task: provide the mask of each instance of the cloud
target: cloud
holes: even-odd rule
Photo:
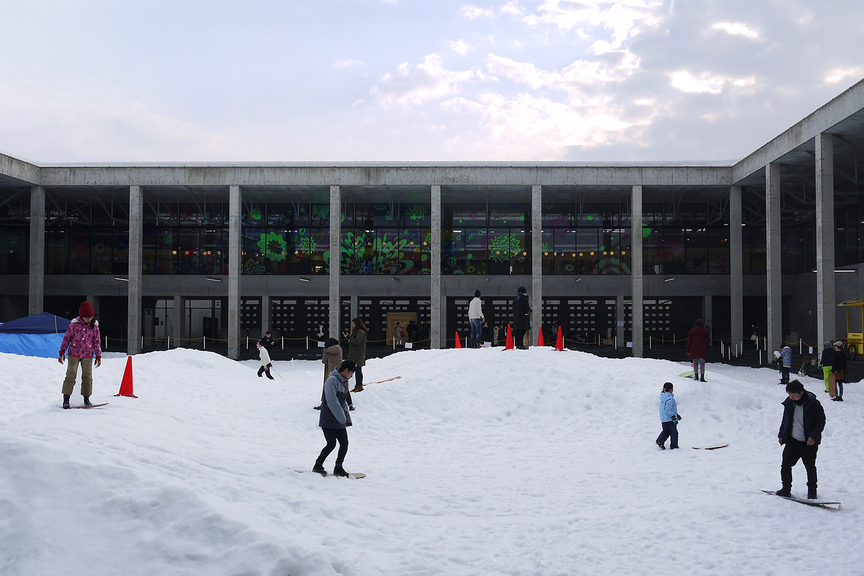
[[[837,83],[842,81],[848,77],[860,77],[864,70],[860,67],[851,67],[847,68],[836,68],[829,71],[825,78],[825,82],[830,83]]]
[[[713,24],[710,29],[712,30],[724,32],[730,35],[737,36],[741,36],[750,39],[759,39],[760,35],[758,31],[750,28],[744,24],[740,23],[721,22]]]
[[[467,5],[460,8],[456,13],[460,16],[472,20],[481,18],[486,19],[490,19],[495,17],[495,13],[494,9],[488,8],[480,8],[474,5]]]
[[[670,74],[671,84],[674,88],[687,93],[699,93],[720,94],[728,86],[739,88],[746,88],[755,87],[757,84],[755,77],[747,77],[739,78],[718,76],[707,73],[703,73],[699,76],[695,76],[686,71],[680,70]]]
[[[397,104],[405,106],[416,106],[428,101],[457,94],[461,89],[461,84],[478,76],[473,70],[461,71],[449,71],[444,69],[442,65],[442,58],[437,54],[428,54],[423,62],[414,66],[407,63],[401,64],[394,73],[384,74],[377,84],[371,91],[376,101],[383,106]]]
[[[351,59],[346,60],[338,60],[334,61],[332,67],[335,69],[347,68],[357,66],[363,66],[364,62],[357,60]]]
[[[464,40],[461,39],[457,41],[450,42],[449,46],[451,50],[461,55],[465,55],[471,48]]]

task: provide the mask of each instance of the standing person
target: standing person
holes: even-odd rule
[[[324,365],[324,383],[326,383],[328,377],[335,369],[337,372],[343,360],[343,353],[342,348],[338,341],[334,338],[328,338],[325,342],[325,346],[322,353],[322,362]],[[353,405],[351,401],[349,392],[346,401],[349,407],[349,410],[353,409]],[[325,399],[322,392],[321,403],[314,409],[320,409],[323,404]]]
[[[688,356],[693,365],[694,371],[694,379],[705,383],[705,365],[708,355],[708,347],[711,341],[710,335],[708,331],[704,326],[704,321],[701,319],[697,319],[693,328],[688,332],[687,349]]]
[[[830,391],[829,387],[835,353],[834,350],[833,343],[829,341],[823,342],[823,349],[820,360],[820,366],[822,367],[826,393]]]
[[[670,381],[663,384],[659,405],[662,430],[655,442],[661,450],[665,450],[665,441],[671,436],[670,449],[679,449],[678,439],[677,422],[681,419],[677,412],[677,404],[674,398],[673,385]]]
[[[323,465],[326,459],[333,450],[338,442],[339,446],[333,474],[337,476],[349,476],[342,466],[348,449],[348,443],[347,427],[352,425],[351,419],[347,405],[346,398],[348,394],[348,381],[355,374],[356,366],[352,360],[344,360],[338,369],[333,371],[325,381],[322,394],[323,400],[319,420],[319,425],[322,429],[326,442],[313,467],[313,471],[326,476],[327,473]]]
[[[780,356],[779,358],[780,364],[781,379],[780,384],[789,383],[790,379],[790,374],[792,362],[792,350],[788,345],[780,350]]]
[[[525,287],[521,286],[517,289],[517,294],[513,302],[513,312],[514,316],[513,331],[513,337],[514,345],[520,349],[527,349],[524,340],[526,332],[530,329],[530,317],[532,310],[528,301],[528,296]]]
[[[499,341],[499,333],[500,329],[498,324],[495,324],[492,331],[493,333],[493,346],[497,346]]]
[[[798,461],[802,460],[807,472],[808,499],[817,499],[817,480],[816,457],[826,421],[824,409],[814,394],[805,390],[802,383],[796,379],[785,386],[788,397],[783,403],[784,411],[778,435],[779,445],[785,445],[782,458],[781,469],[782,488],[775,493],[781,496],[791,496],[792,476],[792,469]]]
[[[366,349],[367,341],[367,328],[361,319],[359,317],[352,319],[352,329],[351,333],[344,333],[344,337],[348,340],[349,348],[347,356],[347,360],[351,360],[355,365],[353,372],[355,377],[355,388],[350,392],[358,392],[363,390],[363,377],[362,368],[365,364]]]
[[[259,351],[259,355],[261,366],[257,373],[258,377],[262,377],[262,374],[266,373],[268,379],[274,380],[274,379],[270,372],[272,365],[267,347],[265,346],[259,341],[256,345]]]
[[[482,303],[480,290],[475,290],[474,297],[469,304],[468,317],[471,329],[470,332],[469,347],[479,348],[482,334],[482,327],[485,320],[482,311]]]
[[[68,349],[68,364],[62,389],[64,409],[70,409],[70,398],[74,388],[79,364],[81,367],[81,392],[86,406],[91,406],[90,398],[93,384],[92,373],[95,358],[95,367],[99,367],[101,363],[101,337],[98,323],[95,319],[95,313],[93,307],[88,301],[84,301],[79,308],[79,316],[72,321],[66,332],[62,341],[58,357],[58,361],[63,364]]]
[[[268,330],[263,337],[259,341],[267,350],[268,354],[272,352],[273,346],[275,345],[275,341],[272,336],[271,331]]]
[[[843,341],[838,341],[834,343],[834,357],[831,371],[835,379],[836,391],[836,396],[831,400],[839,401],[843,401],[843,387],[846,377],[845,373],[847,366],[845,351],[843,352]]]

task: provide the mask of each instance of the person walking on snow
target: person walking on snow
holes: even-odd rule
[[[479,348],[481,340],[482,328],[485,319],[482,312],[481,290],[477,289],[474,294],[474,298],[470,301],[468,313],[468,317],[471,329],[470,332],[469,347]]]
[[[792,349],[788,346],[781,349],[779,358],[781,366],[780,368],[781,376],[780,384],[789,383],[790,379],[790,374],[792,363]]]
[[[705,328],[703,319],[697,319],[694,326],[688,333],[687,348],[687,352],[694,369],[694,379],[705,382],[705,365],[708,355],[708,347],[711,341],[709,331]]]
[[[832,374],[835,380],[836,394],[832,400],[839,401],[843,401],[843,387],[846,377],[845,371],[847,367],[846,356],[843,350],[843,341],[837,341],[834,345],[834,358],[832,366]]]
[[[274,380],[270,372],[270,369],[272,365],[270,357],[266,346],[259,341],[256,345],[259,351],[259,354],[261,365],[257,373],[258,377],[262,377],[262,374],[266,373],[268,379]]]
[[[832,342],[828,341],[823,343],[823,349],[820,360],[820,366],[822,367],[826,393],[830,391],[829,387],[835,353]]]
[[[662,430],[655,442],[661,450],[665,450],[665,441],[671,436],[670,449],[679,449],[678,439],[677,422],[681,419],[677,412],[677,404],[674,398],[673,385],[671,382],[665,382],[663,386],[660,399],[659,408]]]
[[[824,409],[814,394],[805,390],[803,385],[798,379],[787,384],[786,389],[788,397],[783,403],[784,411],[778,435],[779,444],[784,446],[781,467],[781,476],[782,488],[775,494],[787,497],[791,496],[792,476],[792,469],[799,460],[803,461],[807,473],[808,499],[817,499],[817,479],[816,458],[826,421]]]
[[[63,364],[68,349],[68,364],[62,389],[64,410],[70,408],[70,398],[74,388],[79,364],[81,367],[81,392],[86,406],[91,406],[90,398],[93,384],[92,373],[95,358],[95,367],[99,367],[101,363],[100,331],[93,307],[89,302],[85,301],[79,306],[79,316],[72,321],[62,340],[58,357],[58,361]]]
[[[322,396],[323,400],[319,417],[319,423],[327,443],[320,453],[313,467],[313,471],[326,476],[327,472],[324,467],[325,460],[334,449],[338,441],[339,446],[333,474],[337,476],[349,476],[342,466],[349,446],[347,428],[352,425],[351,417],[347,406],[346,397],[348,393],[348,382],[355,372],[356,366],[352,360],[344,360],[339,368],[330,374],[324,384]]]
[[[367,339],[367,329],[363,321],[359,317],[352,319],[352,329],[351,333],[344,333],[344,337],[348,340],[349,348],[347,356],[347,360],[353,361],[355,365],[354,376],[355,374],[355,388],[350,392],[358,392],[363,390],[363,377],[362,368],[365,364],[365,360]],[[349,405],[351,403],[349,398]]]

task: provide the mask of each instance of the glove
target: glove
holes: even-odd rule
[[[64,351],[61,350],[58,354],[58,360],[61,364],[64,362],[64,358],[65,356]]]
[[[95,359],[95,367],[99,367],[101,364],[101,356],[96,356]]]

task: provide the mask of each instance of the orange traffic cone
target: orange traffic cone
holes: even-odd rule
[[[537,346],[545,346],[542,327],[538,327],[538,335]]]
[[[459,335],[458,334],[458,330],[455,335],[455,347],[456,349],[460,349],[462,348]]]
[[[507,327],[506,344],[505,349],[510,350],[514,349],[514,344],[513,337],[510,324],[508,324]]]
[[[563,351],[564,350],[563,343],[563,333],[560,326],[558,328],[557,342],[556,343],[555,350]]]
[[[138,397],[133,394],[133,380],[132,357],[128,355],[126,366],[119,393],[114,396],[124,396],[136,398]]]

